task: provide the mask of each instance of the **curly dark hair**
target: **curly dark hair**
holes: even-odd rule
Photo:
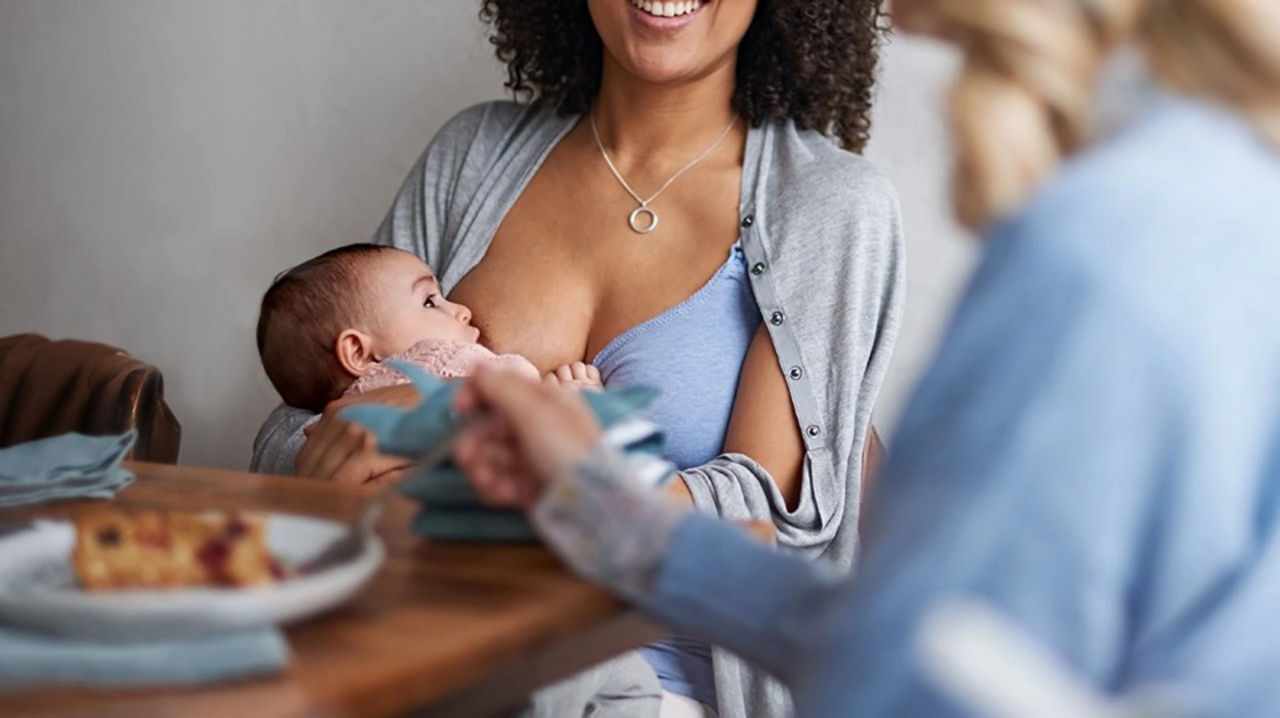
[[[849,151],[862,152],[869,137],[874,86],[880,45],[888,26],[879,0],[759,0],[757,11],[738,50],[734,110],[754,127],[772,119],[793,120],[798,127],[823,132]],[[508,71],[506,86],[522,99],[555,107],[561,114],[580,114],[590,107],[599,89],[602,71],[602,42],[594,27],[585,0],[482,0],[481,19],[491,27],[490,40]]]

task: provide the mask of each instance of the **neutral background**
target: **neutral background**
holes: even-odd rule
[[[413,161],[442,122],[470,103],[502,96],[501,77],[469,0],[0,0],[0,336],[25,331],[110,342],[162,368],[170,401],[184,426],[182,462],[244,468],[257,425],[277,400],[257,363],[253,334],[257,301],[275,273],[326,248],[370,237]],[[891,431],[914,377],[929,358],[952,301],[972,263],[974,248],[947,217],[947,150],[940,95],[954,68],[954,57],[935,45],[897,39],[886,51],[871,157],[894,179],[902,199],[909,250],[908,312],[889,380],[877,409],[877,424]]]

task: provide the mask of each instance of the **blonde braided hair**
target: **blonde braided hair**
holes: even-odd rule
[[[1069,156],[1081,149],[1090,140],[1095,88],[1104,65],[1117,48],[1132,41],[1145,53],[1153,74],[1176,91],[1222,103],[1251,119],[1263,134],[1280,146],[1280,3],[1275,0],[916,0],[913,21],[958,42],[964,53],[964,69],[952,90],[950,110],[958,152],[953,191],[958,216],[974,229],[1009,214]]]

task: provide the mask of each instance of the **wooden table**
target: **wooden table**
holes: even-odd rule
[[[221,718],[253,718],[280,715],[388,715],[423,709],[427,715],[481,717],[514,708],[531,690],[567,676],[591,664],[654,639],[661,632],[602,591],[569,575],[548,551],[536,545],[434,543],[414,537],[407,528],[415,505],[399,496],[390,503],[378,527],[389,551],[386,563],[360,595],[345,607],[287,630],[294,659],[281,675],[200,689],[108,691],[41,687],[17,694],[0,694],[0,714],[30,716],[57,715],[215,715]],[[358,512],[366,491],[303,479],[139,463],[130,465],[139,478],[114,500],[120,506],[268,510],[347,520]],[[66,516],[98,503],[79,500],[2,513],[0,518]]]

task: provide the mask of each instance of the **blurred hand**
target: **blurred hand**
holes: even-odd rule
[[[576,466],[599,440],[601,432],[598,422],[576,392],[553,384],[537,382],[516,374],[482,367],[457,394],[455,407],[463,414],[483,413],[478,425],[459,438],[454,453],[455,462],[467,474],[480,497],[490,504],[527,510],[536,503],[547,486],[563,477]]]
[[[336,400],[327,406],[319,421],[309,426],[305,431],[307,439],[296,460],[295,475],[353,484],[361,484],[382,479],[386,474],[411,466],[413,462],[401,457],[389,456],[378,452],[376,438],[361,426],[347,421],[337,415],[341,409],[355,404],[379,403],[406,408],[415,407],[421,401],[417,390],[409,385],[399,385],[369,392],[353,397]]]

